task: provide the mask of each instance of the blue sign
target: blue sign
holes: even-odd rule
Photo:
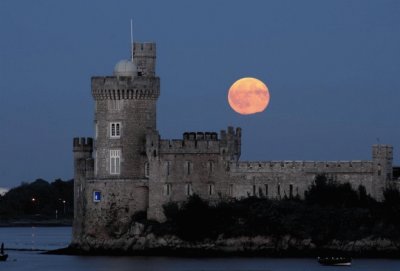
[[[93,196],[93,201],[96,202],[100,202],[101,200],[101,192],[99,191],[94,191]]]

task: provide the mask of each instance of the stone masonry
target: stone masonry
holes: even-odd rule
[[[162,139],[157,130],[156,121],[156,103],[160,93],[160,80],[155,71],[156,47],[155,43],[134,43],[132,47],[133,60],[119,62],[115,68],[113,76],[92,77],[92,93],[95,103],[95,114],[94,118],[95,132],[94,138],[73,138],[74,162],[74,205],[73,244],[78,246],[91,240],[118,239],[131,225],[133,215],[140,210],[146,212],[148,218],[160,221],[164,219],[162,205],[169,202],[182,202],[190,195],[196,193],[201,197],[211,201],[252,196],[263,196],[276,199],[295,196],[304,197],[304,193],[313,182],[317,174],[324,174],[330,179],[340,182],[349,182],[355,188],[362,184],[366,189],[367,193],[380,201],[383,189],[393,181],[393,148],[388,145],[372,145],[372,161],[332,161],[328,162],[314,161],[240,161],[242,132],[240,128],[229,128],[219,132],[184,132],[182,139]]]

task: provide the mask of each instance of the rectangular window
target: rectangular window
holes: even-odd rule
[[[193,194],[192,188],[192,184],[191,183],[187,183],[189,184],[186,184],[186,190],[185,188],[186,192],[186,195],[189,196]]]
[[[209,195],[213,195],[214,193],[214,184],[209,184],[209,192],[208,190],[209,194]]]
[[[150,174],[150,165],[147,161],[145,164],[145,177],[147,177],[148,178]]]
[[[294,185],[290,184],[289,189],[289,197],[292,198],[293,196],[293,186]]]
[[[119,150],[110,150],[110,174],[115,174],[113,175],[120,174],[120,169],[121,151]]]
[[[193,166],[192,162],[188,161],[186,161],[185,164],[186,174],[189,175],[191,174],[193,170]]]
[[[172,191],[172,185],[169,183],[165,184],[164,185],[164,195],[166,196],[170,196]]]
[[[268,184],[265,184],[265,196],[268,197]]]
[[[277,188],[277,192],[279,198],[281,194],[280,184],[278,184]]]
[[[210,176],[214,170],[214,162],[212,161],[208,161],[208,170]]]
[[[121,123],[119,122],[111,122],[110,125],[110,137],[113,138],[120,138],[121,132]]]
[[[253,191],[252,195],[255,196],[256,196],[256,185],[253,185]]]
[[[166,164],[166,175],[169,176],[170,174],[170,161],[167,161]]]
[[[100,202],[101,200],[101,192],[99,191],[94,191],[93,194],[93,202]]]
[[[230,184],[229,189],[229,194],[232,198],[233,196],[233,184]]]

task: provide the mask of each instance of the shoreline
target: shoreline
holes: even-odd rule
[[[63,219],[57,220],[53,219],[45,220],[37,220],[23,219],[19,219],[17,220],[11,220],[0,222],[0,228],[11,227],[9,228],[16,227],[72,227],[72,219]]]
[[[309,250],[303,251],[298,250],[278,251],[269,250],[249,251],[229,251],[215,250],[193,249],[182,248],[178,249],[166,248],[156,248],[141,250],[131,251],[115,250],[97,249],[89,251],[68,247],[44,252],[41,254],[52,255],[91,256],[136,257],[153,257],[204,258],[311,258],[315,259],[319,256],[331,255],[348,256],[352,258],[365,259],[395,259],[400,260],[400,251],[392,252],[384,251],[354,252],[353,253],[334,250],[324,249]]]
[[[285,250],[266,249],[254,250],[244,250],[230,251],[222,249],[186,248],[186,247],[174,248],[170,247],[148,248],[137,250],[107,249],[98,249],[85,250],[74,247],[70,245],[70,246],[59,249],[46,251],[42,254],[53,255],[64,255],[87,256],[118,256],[125,257],[129,256],[162,257],[201,258],[234,258],[232,257],[255,258],[316,258],[320,256],[346,256],[354,258],[367,259],[395,259],[400,260],[400,250],[386,250],[346,251],[322,248],[310,249],[297,249],[293,248]]]

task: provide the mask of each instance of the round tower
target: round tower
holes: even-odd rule
[[[95,145],[94,150],[95,162],[94,179],[146,179],[145,169],[147,162],[145,140],[146,130],[156,130],[156,104],[160,91],[159,77],[155,77],[155,67],[156,47],[154,43],[135,43],[132,49],[134,53],[133,60],[125,60],[118,62],[115,67],[113,76],[99,77],[92,77],[92,93],[95,103]]]

